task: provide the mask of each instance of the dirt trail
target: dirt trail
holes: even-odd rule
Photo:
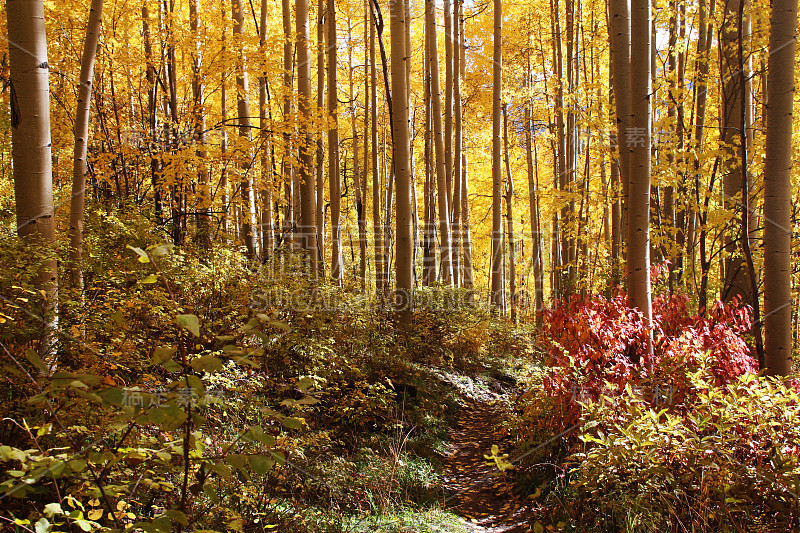
[[[446,464],[445,486],[448,497],[448,507],[465,519],[468,532],[522,533],[532,531],[535,520],[529,507],[512,493],[513,480],[510,474],[501,474],[493,462],[490,466],[484,458],[484,454],[490,454],[491,445],[497,444],[502,454],[504,438],[497,434],[497,428],[501,419],[496,408],[486,402],[470,401],[461,412],[457,424],[450,430],[450,442]]]

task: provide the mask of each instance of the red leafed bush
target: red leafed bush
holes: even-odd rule
[[[551,372],[544,380],[545,391],[555,398],[568,422],[575,420],[579,412],[579,401],[598,399],[600,395],[614,395],[629,385],[645,389],[644,394],[654,401],[667,400],[663,396],[664,391],[669,391],[669,403],[680,403],[688,394],[692,394],[689,375],[700,367],[700,356],[706,355],[710,362],[709,367],[717,386],[724,386],[746,372],[757,373],[757,363],[742,336],[751,327],[750,308],[716,301],[707,316],[691,315],[687,309],[688,297],[680,294],[661,294],[654,299],[652,325],[647,325],[641,313],[629,307],[626,294],[620,292],[610,299],[599,296],[572,296],[569,300],[556,302],[553,307],[542,311],[542,342],[549,347]],[[649,358],[646,347],[650,327],[653,335],[653,359]],[[632,360],[641,360],[641,365],[633,364]]]

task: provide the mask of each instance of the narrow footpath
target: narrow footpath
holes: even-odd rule
[[[446,464],[445,488],[447,496],[447,506],[464,519],[468,532],[521,533],[534,531],[535,518],[530,507],[512,493],[513,479],[511,473],[500,473],[493,461],[488,464],[483,455],[489,453],[493,444],[497,444],[502,454],[504,439],[496,432],[500,419],[497,408],[486,402],[469,400],[459,417],[457,424],[450,430],[450,441]]]

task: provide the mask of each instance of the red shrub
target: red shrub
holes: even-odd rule
[[[700,368],[700,358],[707,355],[717,386],[724,386],[745,372],[757,373],[757,363],[742,336],[751,326],[749,308],[740,306],[735,302],[731,305],[715,302],[708,316],[689,315],[687,296],[679,294],[660,294],[653,300],[653,326],[647,326],[641,313],[629,307],[627,296],[620,292],[610,300],[600,296],[572,296],[568,301],[557,301],[553,307],[542,311],[542,341],[550,346],[549,352],[551,371],[544,381],[545,391],[555,398],[568,422],[576,419],[580,408],[577,401],[597,398],[602,394],[612,396],[628,385],[641,388],[644,398],[655,403],[680,403],[691,391],[688,374]],[[648,331],[652,327],[654,355],[650,361],[646,351]],[[641,366],[631,363],[634,356],[641,360]]]

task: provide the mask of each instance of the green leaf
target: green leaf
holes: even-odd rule
[[[302,392],[306,393],[312,388],[313,388],[315,383],[313,378],[306,376],[298,380],[297,384],[297,388],[301,390]]]
[[[140,283],[143,284],[152,284],[157,283],[159,278],[156,274],[149,274],[149,275],[142,279]]]
[[[152,525],[156,531],[168,533],[172,532],[172,524],[169,518],[165,516],[161,516],[152,521]]]
[[[124,325],[125,323],[125,317],[124,313],[120,310],[118,310],[111,314],[109,318],[115,322],[120,325]]]
[[[123,389],[111,387],[98,391],[97,394],[108,404],[122,406],[124,398],[124,393]]]
[[[169,360],[174,356],[178,349],[174,347],[165,347],[159,346],[154,349],[150,364],[153,366],[159,364],[163,363]]]
[[[164,369],[168,372],[177,372],[182,370],[182,368],[180,364],[173,359],[169,359],[171,360],[167,360],[164,364]]]
[[[259,426],[251,426],[248,431],[253,439],[267,446],[274,446],[275,442],[275,438],[272,436],[264,433],[263,429]]]
[[[260,455],[257,455],[248,457],[248,461],[252,470],[256,473],[262,475],[267,473],[274,465],[275,461],[271,458]]]
[[[216,491],[211,485],[206,485],[203,487],[203,491],[213,504],[218,504],[220,500],[218,495],[217,495]]]
[[[77,519],[79,520],[75,520],[76,525],[78,525],[83,531],[87,531],[87,532],[92,530],[92,526],[90,522],[87,521],[82,519]]]
[[[127,248],[130,249],[138,255],[138,261],[142,263],[146,263],[150,262],[148,255],[145,251],[140,248],[127,245]]]
[[[200,336],[200,331],[199,320],[197,316],[193,314],[178,314],[177,317],[177,322],[178,326],[182,327],[198,337]]]
[[[49,369],[34,350],[28,349],[25,353],[26,358],[39,370],[45,373],[49,373]]]
[[[180,511],[176,510],[169,510],[164,513],[164,515],[184,526],[188,526],[188,520],[184,513]]]
[[[190,362],[191,367],[198,371],[211,372],[216,372],[222,368],[222,360],[212,355],[205,355]]]
[[[298,418],[288,417],[284,417],[281,421],[284,426],[291,429],[300,429],[305,421],[304,419]]]
[[[81,472],[86,468],[87,464],[85,460],[81,458],[76,458],[69,461],[68,465],[70,469],[74,472]]]

